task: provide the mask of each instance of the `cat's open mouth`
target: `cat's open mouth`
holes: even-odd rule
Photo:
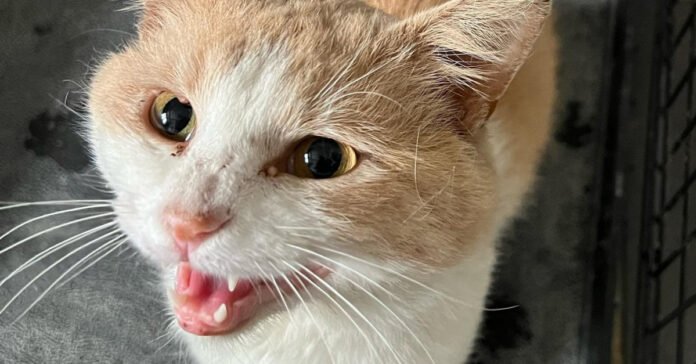
[[[296,273],[270,279],[252,278],[221,280],[196,270],[187,262],[179,263],[176,279],[176,286],[172,294],[175,314],[182,329],[192,334],[203,336],[221,335],[229,333],[251,319],[262,305],[278,300],[280,295],[292,296],[314,285],[316,281],[327,276],[329,272],[328,268],[316,266],[305,266]]]

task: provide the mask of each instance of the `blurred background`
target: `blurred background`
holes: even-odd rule
[[[540,173],[541,177],[525,217],[519,219],[501,244],[502,257],[489,307],[519,306],[515,309],[487,314],[478,348],[470,363],[696,363],[696,287],[696,259],[693,229],[696,215],[687,213],[696,206],[692,170],[696,163],[689,161],[696,143],[692,108],[694,59],[694,1],[554,0],[561,43],[560,81],[555,134]],[[101,189],[77,129],[90,70],[105,55],[133,37],[136,14],[122,10],[126,2],[111,0],[0,0],[0,201],[35,201],[109,198]],[[121,248],[94,255],[105,259],[69,283],[53,290],[18,323],[9,325],[84,254],[58,261],[65,254],[58,251],[0,286],[0,308],[11,303],[0,317],[0,361],[10,363],[160,363],[187,362],[180,346],[168,342],[166,315],[150,269],[132,250]],[[0,255],[0,279],[43,250],[85,229],[69,225]],[[57,210],[37,206],[0,212],[0,233],[41,214]],[[24,238],[81,215],[77,214],[34,222],[0,242],[0,250]],[[23,289],[28,282],[43,272],[37,281]]]

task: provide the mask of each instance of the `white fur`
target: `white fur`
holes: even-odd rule
[[[116,205],[120,223],[135,245],[162,268],[165,290],[173,286],[173,270],[178,260],[162,221],[162,214],[166,206],[180,203],[193,211],[229,207],[235,213],[233,228],[223,231],[205,244],[190,257],[193,267],[219,277],[258,277],[267,274],[279,276],[272,268],[283,267],[283,262],[306,263],[313,256],[287,246],[288,242],[311,249],[313,241],[333,242],[331,226],[342,224],[324,215],[320,207],[292,179],[275,182],[257,175],[264,162],[283,150],[283,140],[269,146],[250,143],[268,133],[288,142],[297,137],[296,96],[292,83],[284,78],[288,65],[282,51],[266,49],[257,54],[247,54],[232,71],[207,73],[202,93],[188,95],[197,113],[199,128],[184,158],[176,158],[143,138],[115,137],[94,123],[91,138],[99,166],[117,194]],[[268,305],[253,319],[253,323],[229,335],[213,337],[197,337],[176,329],[197,362],[206,364],[267,363],[430,363],[451,364],[464,362],[474,342],[495,260],[494,242],[502,222],[483,235],[482,241],[459,265],[449,269],[424,271],[399,262],[373,262],[383,269],[340,255],[324,251],[327,257],[340,263],[328,281],[359,313],[332,294],[360,329],[328,298],[314,288],[302,295],[307,307],[296,297],[288,297],[289,313],[280,303]],[[408,326],[409,330],[373,298],[350,284],[346,277],[357,282],[385,304]],[[283,229],[297,227],[312,234],[310,241]],[[387,294],[363,277],[369,278],[392,293]],[[430,289],[403,278],[400,274],[411,277]],[[359,259],[371,259],[352,251]],[[282,123],[271,121],[281,118],[289,118]],[[359,330],[368,336],[367,342]]]
[[[298,300],[294,299],[289,314],[279,304],[262,314],[263,319],[230,336],[218,337],[200,337],[180,332],[198,363],[216,364],[269,363],[279,364],[304,363],[431,363],[430,358],[414,337],[410,336],[399,322],[372,298],[357,290],[344,288],[342,294],[364,314],[395,350],[399,357],[399,362],[375,331],[350,310],[346,309],[368,336],[379,355],[373,356],[365,340],[346,316],[334,308],[334,304],[315,290],[311,293],[314,299],[308,302],[312,318]],[[403,281],[390,285],[390,290],[398,300],[378,290],[370,289],[377,298],[388,303],[390,308],[418,337],[436,363],[462,363],[470,352],[476,336],[495,256],[491,247],[473,255],[454,268],[424,277],[411,272],[405,272],[436,290],[447,293],[451,298],[441,297],[415,284]],[[362,268],[361,273],[374,278],[384,274],[378,270]],[[331,279],[331,284],[341,287],[341,279]],[[351,261],[341,260],[343,264],[351,265]],[[371,288],[367,282],[364,287]]]

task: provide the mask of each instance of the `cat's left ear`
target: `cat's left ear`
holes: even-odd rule
[[[407,34],[415,43],[420,53],[428,57],[435,73],[434,77],[443,80],[460,98],[467,110],[478,110],[478,115],[467,115],[470,122],[477,123],[488,118],[493,111],[496,103],[503,95],[517,72],[529,55],[551,9],[551,0],[454,0],[396,24],[401,35]]]

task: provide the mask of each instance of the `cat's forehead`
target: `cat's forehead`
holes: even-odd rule
[[[205,121],[224,119],[224,113],[243,111],[251,116],[264,114],[265,125],[256,122],[248,128],[260,133],[265,132],[260,126],[279,128],[272,121],[283,120],[282,128],[300,133],[313,130],[296,130],[303,120],[320,121],[316,114],[328,105],[334,90],[350,93],[350,88],[344,86],[367,72],[383,72],[382,67],[373,67],[384,58],[377,54],[385,47],[376,47],[375,42],[391,20],[388,16],[359,2],[325,1],[220,1],[197,7],[194,0],[183,0],[143,16],[140,38],[123,53],[115,56],[98,75],[93,92],[95,99],[115,101],[113,96],[120,96],[125,107],[133,99],[147,100],[147,92],[166,90],[190,100]],[[343,124],[342,130],[350,133],[350,125]],[[358,83],[349,86],[362,87]],[[131,129],[135,123],[126,126]]]
[[[188,55],[199,57],[211,51],[225,52],[232,63],[240,59],[243,54],[271,44],[281,45],[294,53],[299,63],[306,62],[310,59],[330,63],[343,52],[351,52],[377,36],[392,18],[360,1],[347,0],[331,1],[247,1],[231,0],[210,2],[201,7],[195,5],[203,0],[177,1],[178,6],[161,4],[162,8],[144,13],[140,29],[140,44],[145,48],[154,48],[165,52],[171,48],[180,51],[189,51]]]
[[[135,65],[142,86],[162,88],[185,94],[190,97],[207,90],[215,82],[231,73],[246,60],[282,56],[286,81],[301,84],[307,93],[319,92],[330,79],[349,68],[357,68],[374,60],[375,54],[368,49],[391,20],[388,16],[358,1],[245,1],[231,0],[212,2],[204,0],[181,0],[143,14],[139,40],[123,56],[122,60],[131,66]],[[206,6],[195,5],[206,1]]]

